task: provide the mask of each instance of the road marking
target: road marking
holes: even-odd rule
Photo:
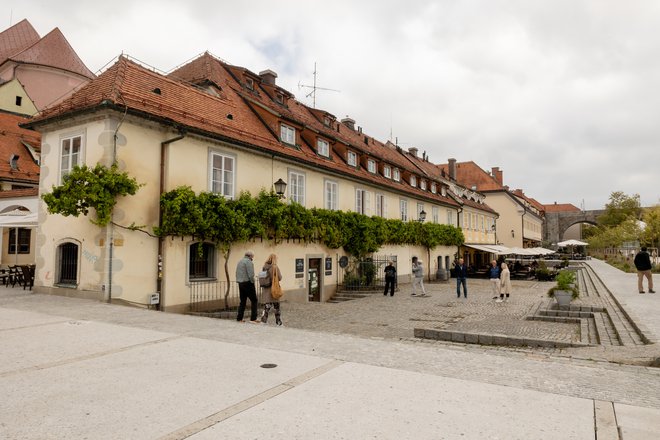
[[[192,423],[178,430],[161,437],[159,440],[179,440],[187,438],[213,426],[214,425],[262,403],[310,380],[320,376],[344,363],[343,361],[334,360],[315,369],[310,370],[285,382],[226,408],[216,413]]]

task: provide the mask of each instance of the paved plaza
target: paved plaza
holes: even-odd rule
[[[79,299],[33,294],[15,287],[0,290],[0,439],[206,439],[227,438],[250,439],[263,437],[345,439],[615,439],[660,439],[660,369],[648,366],[657,354],[657,343],[625,345],[597,344],[565,348],[533,348],[456,343],[413,337],[414,329],[424,327],[577,341],[577,325],[524,319],[545,296],[545,286],[532,281],[514,281],[514,295],[508,303],[494,303],[486,281],[470,280],[468,299],[456,299],[453,283],[429,285],[430,297],[412,298],[404,284],[394,297],[374,295],[338,304],[283,304],[284,327],[164,313]],[[660,296],[637,294],[635,278],[594,260],[591,265],[621,307],[653,342],[660,333]],[[606,300],[582,298],[584,303]]]

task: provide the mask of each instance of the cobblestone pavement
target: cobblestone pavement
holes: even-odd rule
[[[555,283],[519,280],[512,281],[513,292],[509,301],[502,303],[495,303],[489,281],[484,279],[468,279],[468,299],[456,297],[454,280],[444,283],[426,284],[428,297],[412,297],[410,284],[401,284],[393,297],[383,296],[380,292],[368,294],[363,298],[337,303],[282,303],[282,318],[286,326],[337,334],[349,334],[358,336],[391,340],[414,340],[413,329],[418,327],[477,333],[500,334],[510,336],[573,342],[580,342],[580,324],[534,321],[524,319],[540,304],[549,302],[546,292]],[[637,346],[596,346],[580,348],[538,348],[480,347],[485,350],[500,350],[530,352],[632,364],[645,365],[660,355],[658,344]],[[577,305],[589,305],[602,306],[607,301],[597,296],[582,297],[573,302]]]
[[[525,316],[541,301],[547,301],[545,293],[551,283],[541,283],[533,281],[513,281],[513,294],[508,302],[495,303],[489,280],[479,279],[469,279],[468,298],[456,298],[454,282],[426,284],[428,297],[414,297],[410,295],[410,284],[402,284],[393,297],[383,295],[379,292],[370,294],[366,297],[338,303],[319,303],[305,304],[287,303],[283,305],[283,318],[288,326],[337,333],[346,333],[364,336],[392,339],[404,339],[413,337],[413,328],[419,327],[505,334],[516,336],[526,336],[579,342],[579,326],[575,324],[559,324],[536,321],[525,321]]]

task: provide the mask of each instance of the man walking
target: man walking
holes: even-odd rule
[[[492,287],[493,293],[493,299],[497,299],[500,294],[500,277],[501,271],[497,264],[497,260],[492,260],[491,265],[488,270],[487,276],[490,281]]]
[[[248,250],[245,253],[244,257],[238,262],[236,270],[236,280],[239,286],[240,302],[238,310],[237,321],[242,322],[243,320],[247,299],[250,299],[251,305],[251,309],[250,322],[254,323],[258,323],[257,316],[258,300],[256,295],[254,269],[253,261],[254,253]]]
[[[656,293],[653,289],[653,282],[652,275],[651,271],[652,267],[650,256],[647,251],[647,247],[643,246],[640,252],[635,256],[634,260],[634,264],[637,270],[638,274],[638,290],[640,294],[644,294],[643,282],[643,278],[646,277],[647,278],[648,288],[649,293]]]
[[[461,284],[463,287],[464,298],[467,298],[467,288],[466,283],[467,275],[468,269],[467,271],[467,266],[462,258],[460,258],[455,266],[455,271],[457,279],[457,285],[456,289],[457,293],[457,297],[460,298],[460,290]]]
[[[413,291],[411,295],[414,296],[426,296],[425,288],[423,283],[424,271],[423,266],[423,262],[415,256],[412,259],[412,275],[413,273],[412,289]],[[417,295],[417,288],[421,289],[421,293]]]

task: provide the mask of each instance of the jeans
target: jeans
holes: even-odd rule
[[[386,277],[385,280],[385,288],[384,295],[388,295],[388,289],[390,292],[390,296],[393,296],[395,287],[396,279],[394,278],[390,278]]]
[[[457,285],[456,289],[457,293],[457,297],[461,298],[460,297],[460,289],[461,283],[463,287],[464,297],[467,298],[467,289],[466,278],[457,278]]]
[[[250,299],[251,305],[251,314],[250,321],[257,321],[257,316],[258,300],[256,295],[256,291],[254,283],[249,281],[239,283],[240,304],[238,310],[237,321],[242,321],[243,319],[247,301],[247,299]]]

